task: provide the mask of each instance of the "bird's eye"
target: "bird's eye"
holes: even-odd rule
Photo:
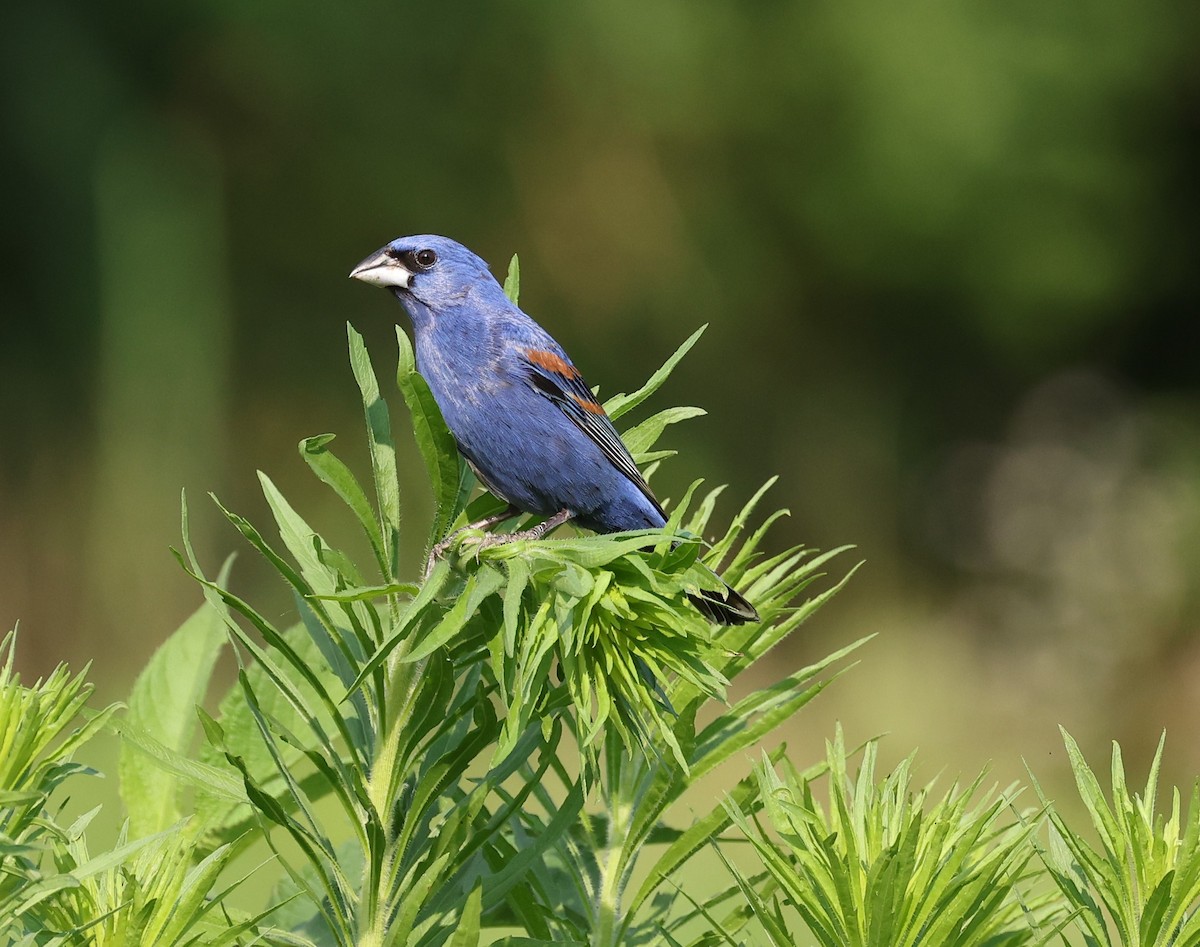
[[[415,259],[418,265],[425,269],[431,268],[437,261],[438,258],[436,252],[431,249],[421,249],[415,253]]]

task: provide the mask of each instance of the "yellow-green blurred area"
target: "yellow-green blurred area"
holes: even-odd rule
[[[726,517],[770,474],[782,475],[767,503],[792,509],[771,546],[857,544],[839,568],[867,561],[848,589],[773,658],[776,678],[866,633],[879,632],[856,666],[802,714],[787,736],[799,761],[813,761],[840,718],[852,743],[886,730],[885,757],[919,748],[923,771],[1022,777],[1024,757],[1046,784],[1061,785],[1067,766],[1055,725],[1067,725],[1099,770],[1119,738],[1136,783],[1164,726],[1169,730],[1164,776],[1187,785],[1200,770],[1200,343],[1196,219],[1200,121],[1199,6],[1183,2],[671,2],[428,4],[199,1],[77,3],[10,4],[0,25],[3,340],[0,344],[0,630],[21,622],[19,655],[26,677],[89,660],[102,697],[117,700],[154,648],[201,600],[167,550],[179,542],[179,490],[187,488],[197,549],[213,570],[236,549],[235,582],[272,619],[285,623],[291,600],[206,498],[206,490],[268,529],[256,468],[334,540],[366,551],[295,451],[301,437],[336,431],[336,450],[367,476],[359,400],[345,355],[345,322],[365,333],[385,383],[394,367],[395,300],[345,278],[356,261],[398,234],[443,232],[476,249],[501,276],[512,253],[521,254],[523,306],[561,341],[603,396],[635,387],[701,322],[712,326],[655,403],[699,403],[711,413],[667,436],[681,454],[654,476],[659,494],[679,497],[694,476],[729,485]],[[424,476],[393,397],[405,488],[407,578],[415,576],[430,512]]]

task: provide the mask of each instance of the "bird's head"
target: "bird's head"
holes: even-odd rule
[[[395,239],[359,263],[348,275],[352,278],[389,289],[404,302],[408,296],[433,309],[450,304],[474,290],[498,287],[485,261],[460,244],[445,237],[433,235],[417,235]]]

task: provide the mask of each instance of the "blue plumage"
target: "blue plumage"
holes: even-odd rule
[[[537,536],[569,519],[600,533],[660,527],[667,519],[608,417],[567,355],[548,333],[510,302],[482,259],[451,239],[430,234],[396,239],[357,266],[350,276],[390,289],[407,309],[413,324],[418,368],[425,378],[460,449],[488,489],[518,510],[551,518],[535,530]],[[758,619],[752,605],[730,588],[725,596],[706,592],[696,605],[712,620],[733,624]]]

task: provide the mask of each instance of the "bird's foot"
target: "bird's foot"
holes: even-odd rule
[[[422,582],[427,581],[439,559],[443,558],[448,549],[455,543],[468,527],[463,527],[452,532],[445,538],[433,546],[428,554],[422,574]]]
[[[563,509],[541,523],[523,531],[505,534],[491,534],[486,538],[497,541],[488,544],[493,546],[497,542],[501,543],[522,540],[539,540],[547,534],[565,523],[574,516],[573,510]]]
[[[454,531],[432,547],[427,558],[422,575],[422,581],[427,580],[432,572],[437,560],[443,557],[449,548],[456,543],[463,534],[473,530],[485,530],[520,513],[515,507],[509,506],[501,512],[466,525]]]
[[[541,523],[528,529],[506,533],[494,533],[486,532],[478,536],[462,536],[463,546],[470,544],[471,550],[478,563],[482,550],[519,541],[536,541],[567,521],[575,514],[571,511],[564,509]],[[434,548],[427,564],[427,573],[431,571],[435,553],[439,556],[443,555],[450,545],[459,540],[460,535],[471,529],[476,523],[454,532]]]

